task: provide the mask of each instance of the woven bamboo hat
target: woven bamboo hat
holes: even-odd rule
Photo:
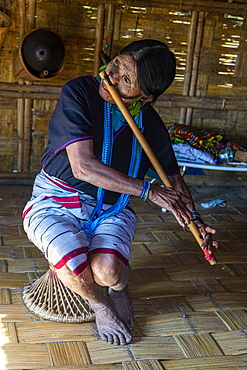
[[[30,30],[23,38],[14,59],[14,76],[17,78],[22,78],[31,81],[35,81],[55,78],[63,69],[65,62],[65,48],[62,40],[58,34],[49,29],[40,28]]]
[[[54,269],[50,268],[46,273],[39,278],[29,283],[24,287],[23,294],[23,299],[28,309],[36,315],[45,319],[62,322],[74,323],[78,323],[92,321],[94,320],[95,316],[94,312],[87,301],[77,294],[72,291],[63,284],[58,277]]]

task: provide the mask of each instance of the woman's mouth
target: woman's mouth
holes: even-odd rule
[[[103,91],[109,94],[109,92],[104,83],[104,81],[101,81],[101,86]]]

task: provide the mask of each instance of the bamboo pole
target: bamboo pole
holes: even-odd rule
[[[187,107],[203,110],[224,110],[247,111],[246,101],[244,99],[240,100],[235,98],[228,98],[197,96],[186,96],[174,94],[163,94],[156,103],[155,106],[159,108],[178,108]],[[58,100],[61,90],[61,86],[43,85],[21,85],[14,83],[0,83],[0,97],[16,99],[21,99],[54,100]],[[2,106],[9,103],[0,102],[0,107]]]
[[[133,119],[127,108],[123,102],[118,92],[113,85],[111,85],[106,77],[104,72],[101,72],[100,76],[103,81],[107,87],[107,89],[118,107],[126,120],[137,139],[140,143],[142,147],[149,159],[158,175],[165,186],[171,188],[173,187],[163,168],[158,160],[156,156],[146,139],[144,135],[143,135]],[[192,220],[188,226],[190,230],[201,248],[203,241],[198,229]],[[210,254],[207,249],[202,249],[203,253],[204,253],[205,257],[209,262],[212,265],[216,264],[217,262],[213,254]]]
[[[60,91],[56,92],[58,93],[42,92],[43,91],[37,92],[17,90],[10,90],[12,91],[4,90],[0,90],[0,97],[10,98],[19,99],[17,100],[28,99],[47,100],[58,100],[60,93]]]
[[[108,44],[108,48],[107,53],[111,59],[112,55],[112,45],[114,30],[114,21],[115,9],[114,4],[107,4],[106,7],[107,11],[107,15],[106,34],[106,43]]]
[[[198,11],[193,11],[192,13],[191,20],[190,33],[189,31],[188,42],[187,53],[186,64],[184,82],[183,91],[183,95],[187,96],[189,93],[191,77],[192,66],[193,62],[193,58],[195,43],[197,26],[198,18]],[[183,124],[185,123],[186,115],[186,108],[181,108],[180,117],[179,123]]]
[[[18,145],[17,166],[17,170],[18,172],[22,172],[23,168],[23,161],[24,139],[24,100],[22,99],[18,99],[17,104],[18,109],[17,124]],[[25,24],[26,18],[25,20],[26,15],[25,11],[26,7],[26,1],[24,0],[20,0],[19,5],[19,18],[20,22],[19,31],[19,39],[21,43],[21,41],[24,35],[25,31]],[[18,83],[19,84],[23,84],[23,80],[19,78]]]
[[[24,0],[20,0],[19,3],[19,37],[20,43],[24,35],[25,31],[26,13],[26,1]]]
[[[193,60],[191,79],[190,87],[189,92],[189,96],[194,96],[196,91],[196,86],[198,75],[198,69],[199,65],[200,53],[203,35],[204,22],[205,14],[204,12],[199,12],[198,22],[197,26],[196,39],[194,51]],[[188,108],[186,114],[186,120],[185,124],[187,125],[191,125],[192,116],[192,112],[193,112],[192,108]]]
[[[16,83],[2,82],[0,82],[0,91],[5,91],[5,92],[9,91],[9,92],[13,91],[18,92],[23,92],[36,93],[43,94],[41,93],[48,94],[59,94],[62,88],[61,86],[51,85],[34,85],[36,84],[30,85],[20,85]]]
[[[28,5],[28,22],[27,29],[26,31],[28,32],[34,28],[35,28],[35,24],[36,6],[36,0],[29,0]]]
[[[121,29],[122,15],[122,11],[118,9],[118,10],[115,11],[115,16],[114,29],[113,40],[115,41],[119,41],[120,39]]]
[[[24,99],[24,129],[23,136],[24,140],[23,157],[23,171],[25,172],[29,172],[30,170],[31,144],[31,131],[32,119],[31,121],[32,116],[32,112],[33,100],[31,99]],[[27,32],[31,31],[35,26],[36,3],[36,0],[29,0],[28,5],[28,11],[27,15],[28,17],[26,31]],[[31,83],[33,82],[26,81],[27,86],[33,84]]]
[[[183,95],[187,95],[189,94],[192,69],[193,67],[193,59],[195,46],[197,35],[198,16],[198,12],[193,10],[192,14],[190,32],[188,43],[188,48],[186,64],[185,79],[185,81],[183,89]]]
[[[98,6],[97,17],[96,33],[95,40],[95,46],[94,65],[94,71],[93,69],[94,76],[97,76],[98,75],[98,71],[100,67],[101,63],[100,64],[99,52],[102,48],[103,39],[104,29],[104,22],[105,8],[102,4]]]
[[[30,170],[30,164],[31,144],[31,116],[33,100],[31,99],[24,99],[25,103],[24,116],[24,145],[23,156],[24,154],[23,161],[23,171],[25,172],[29,172]]]
[[[23,158],[24,138],[24,101],[22,98],[18,98],[20,99],[17,99],[17,108],[18,114],[17,125],[18,145],[17,164],[17,170],[18,172],[22,172],[23,168]]]
[[[241,16],[245,16],[247,11],[247,7],[246,3],[240,1],[230,3],[222,1],[197,0],[190,1],[172,0],[167,1],[161,0],[157,1],[143,0],[94,0],[92,4],[114,4],[117,6],[124,6],[145,7],[149,9],[152,8],[157,9],[161,8],[170,9],[174,11],[174,9],[178,9],[181,11],[191,11],[193,10],[209,12],[217,15],[226,13]],[[89,4],[89,2],[80,0],[80,4],[84,3]],[[37,0],[37,2],[41,2],[43,0]],[[51,0],[48,2],[52,2]],[[63,0],[64,2],[67,0]],[[45,0],[47,2],[49,1]],[[79,1],[76,2],[79,3]]]

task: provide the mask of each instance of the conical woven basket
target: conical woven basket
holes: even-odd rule
[[[29,283],[24,287],[23,294],[23,299],[28,309],[36,315],[49,320],[62,322],[75,323],[93,321],[95,317],[94,311],[90,307],[89,303],[80,296],[69,289],[62,283],[53,269],[49,269],[46,273],[39,278]]]
[[[1,49],[4,42],[5,37],[8,31],[10,24],[10,18],[4,13],[0,11],[0,49]]]

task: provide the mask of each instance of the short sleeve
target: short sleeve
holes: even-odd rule
[[[70,81],[64,85],[55,109],[49,124],[49,138],[47,147],[41,161],[43,168],[47,166],[56,156],[59,153],[69,145],[77,141],[92,139],[93,121],[95,117],[94,111],[99,111],[102,104],[98,92],[98,85],[96,80],[91,76],[83,76]]]
[[[74,141],[92,138],[92,125],[89,105],[88,102],[88,98],[86,95],[86,87],[82,79],[79,78],[66,83],[62,89],[60,97],[50,122],[49,129],[50,139],[53,144],[53,149],[56,153]]]

